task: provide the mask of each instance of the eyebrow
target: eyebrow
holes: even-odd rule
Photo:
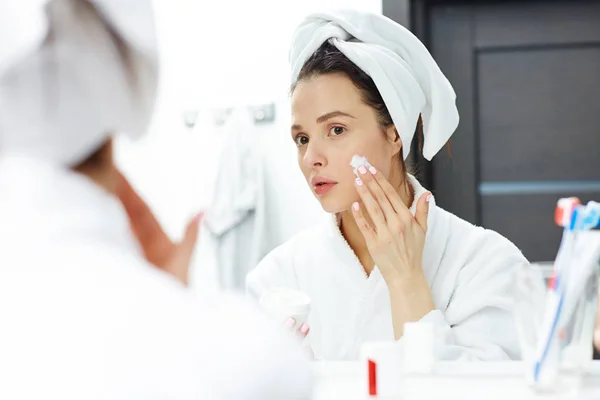
[[[355,119],[355,117],[347,113],[340,111],[333,111],[328,113],[327,113],[317,118],[316,123],[320,124],[330,119],[335,117],[342,116],[349,117]],[[299,125],[297,124],[293,124],[295,125],[292,125],[292,130],[300,130],[303,128]]]

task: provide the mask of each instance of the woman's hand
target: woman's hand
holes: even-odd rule
[[[307,336],[310,330],[309,326],[305,323],[303,323],[297,330],[298,334],[303,338]],[[296,324],[296,320],[293,318],[289,318],[286,322],[285,324],[286,328],[290,329],[291,330]]]
[[[416,216],[412,215],[396,191],[383,175],[373,168],[369,170],[362,166],[359,170],[362,179],[357,179],[355,183],[364,207],[360,207],[359,203],[353,203],[353,213],[357,224],[363,235],[372,258],[384,277],[391,280],[397,279],[404,280],[416,275],[422,274],[422,258],[427,228],[427,219],[429,192],[418,200]],[[371,225],[365,215],[365,209],[373,224]]]
[[[352,211],[357,224],[365,239],[370,255],[386,281],[390,294],[395,334],[397,339],[402,336],[404,323],[417,321],[435,308],[432,296],[422,268],[422,259],[427,229],[427,219],[431,194],[427,193],[417,200],[416,215],[412,215],[396,191],[380,172],[373,168],[359,167],[360,177],[355,183],[364,207],[354,202]],[[365,209],[372,222],[371,226],[365,215]]]
[[[303,323],[300,327],[296,329],[294,333],[298,334],[303,340],[303,350],[305,351],[306,355],[309,360],[315,360],[314,352],[310,346],[310,341],[304,340],[310,331],[309,324]],[[296,324],[296,320],[294,318],[290,318],[285,322],[285,327],[292,331]]]
[[[141,246],[147,260],[160,269],[173,275],[184,284],[188,284],[190,263],[198,236],[198,231],[202,216],[201,214],[192,219],[187,226],[183,240],[179,243],[174,243],[165,233],[150,209],[133,188],[124,176],[119,172],[119,181],[117,187],[117,194],[129,217],[131,227]]]

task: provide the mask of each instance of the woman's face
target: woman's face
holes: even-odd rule
[[[396,132],[393,126],[384,130],[378,122],[375,110],[363,102],[360,92],[345,74],[327,74],[299,82],[292,95],[292,137],[298,148],[298,163],[309,186],[326,212],[333,213],[341,212],[350,208],[353,202],[360,200],[354,185],[355,176],[350,163],[354,155],[365,156],[371,164],[389,178],[394,156],[400,152],[401,145],[400,139],[396,140]]]

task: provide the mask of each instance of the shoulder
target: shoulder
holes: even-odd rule
[[[437,227],[435,228],[446,229],[447,235],[445,246],[447,254],[457,257],[467,262],[476,259],[491,257],[498,261],[518,263],[527,261],[518,247],[508,239],[496,231],[475,225],[439,207],[435,208]]]
[[[304,268],[298,267],[311,264],[311,260],[314,255],[322,253],[322,249],[327,246],[329,232],[328,225],[325,221],[312,227],[302,230],[287,241],[269,252],[248,275],[246,281],[246,287],[248,292],[256,298],[260,297],[261,293],[265,290],[272,287],[280,286],[297,287],[297,275],[299,271],[306,272]]]
[[[428,216],[428,228],[426,244],[426,250],[432,253],[430,258],[431,264],[438,265],[441,261],[451,262],[455,265],[460,265],[481,257],[495,256],[499,260],[507,260],[511,262],[526,262],[525,258],[519,249],[509,240],[497,232],[473,224],[436,205],[434,197],[433,205]],[[409,180],[415,191],[415,199],[427,192],[414,177],[409,174]]]
[[[290,262],[299,256],[310,253],[314,253],[318,249],[323,247],[329,235],[329,230],[328,221],[322,221],[322,222],[299,232],[293,236],[288,240],[268,253],[259,264],[259,265],[275,262]]]

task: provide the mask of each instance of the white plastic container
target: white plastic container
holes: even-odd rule
[[[431,373],[434,367],[436,360],[434,341],[434,329],[433,324],[423,321],[418,322],[409,322],[404,324],[403,338],[404,344],[404,371],[407,373],[413,373],[424,374]]]
[[[259,303],[262,309],[278,323],[283,324],[290,318],[294,319],[296,323],[293,329],[297,329],[306,322],[310,311],[311,299],[308,295],[295,289],[284,287],[279,287],[265,292],[260,298]]]

